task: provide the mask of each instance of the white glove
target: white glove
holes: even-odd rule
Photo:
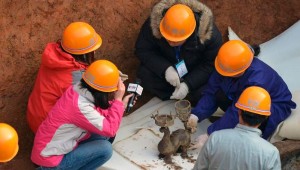
[[[192,114],[191,114],[189,118],[186,127],[187,125],[187,128],[191,130],[191,133],[195,133],[197,129],[198,121],[198,117],[196,115]]]
[[[201,134],[198,138],[197,137],[195,141],[191,143],[191,147],[188,149],[193,149],[193,150],[195,149],[202,148],[206,141],[207,141],[208,137],[209,137],[207,133],[202,135]]]
[[[186,83],[182,82],[182,84],[181,82],[179,88],[177,87],[176,86],[175,90],[170,98],[171,99],[176,99],[180,100],[185,98],[189,91],[188,86],[187,87]]]
[[[177,72],[174,68],[175,67],[169,66],[171,67],[168,67],[165,73],[165,77],[166,81],[170,83],[171,85],[175,87],[179,87],[180,83],[180,81],[179,76]]]

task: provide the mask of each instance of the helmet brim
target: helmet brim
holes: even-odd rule
[[[164,19],[163,17],[160,23],[160,32],[163,37],[168,40],[174,42],[178,42],[186,40],[187,38],[191,36],[194,31],[196,27],[196,23],[194,26],[193,31],[190,32],[184,36],[176,37],[173,36],[167,33],[168,32],[164,29],[163,25],[163,21]]]
[[[215,68],[218,73],[224,76],[229,77],[233,77],[241,73],[242,73],[248,69],[251,64],[251,61],[249,65],[242,69],[238,71],[230,72],[224,71],[220,66],[219,62],[217,61],[218,59],[218,55],[215,60]]]
[[[62,42],[61,43],[62,48],[66,51],[71,54],[79,55],[86,54],[93,51],[97,50],[102,44],[102,39],[99,34],[96,33],[96,36],[95,34],[97,41],[92,47],[82,50],[83,49],[79,50],[72,50],[65,47],[64,46]]]

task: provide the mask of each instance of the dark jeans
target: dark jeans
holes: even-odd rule
[[[64,157],[58,166],[50,168],[48,167],[39,167],[38,170],[78,170],[76,169],[83,170],[91,170],[96,169],[102,165],[110,159],[113,151],[111,143],[109,142],[107,137],[103,137],[99,135],[93,134],[90,138],[86,140],[79,143],[78,147],[64,156]]]

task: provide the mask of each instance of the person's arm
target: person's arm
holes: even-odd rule
[[[78,103],[79,114],[74,117],[73,120],[76,125],[91,132],[101,135],[109,137],[114,137],[117,131],[118,131],[125,108],[129,98],[129,97],[133,95],[128,95],[123,98],[125,91],[125,86],[120,77],[119,79],[118,86],[117,90],[113,92],[114,94],[114,99],[110,103],[110,107],[107,109],[96,108],[90,101],[83,97],[79,96]]]
[[[155,37],[153,36],[152,31],[150,25],[150,19],[148,18],[143,25],[137,39],[135,46],[135,54],[139,59],[142,65],[146,66],[147,68],[153,72],[158,76],[162,78],[164,78],[165,74],[165,72],[169,66],[173,66],[172,65],[168,60],[164,58],[162,53],[160,52],[161,48],[157,45],[156,41],[157,41]]]
[[[238,110],[235,106],[236,101],[233,101],[233,104],[230,106],[228,108],[223,116],[219,119],[213,123],[208,127],[207,132],[209,135],[215,131],[225,129],[233,128],[237,125],[239,121],[238,116]]]
[[[205,46],[205,50],[203,54],[201,54],[201,58],[203,58],[203,60],[201,63],[200,62],[198,67],[189,72],[184,79],[184,80],[192,91],[207,83],[208,80],[210,75],[214,69],[214,65],[215,59],[222,44],[222,36],[220,32],[216,26],[214,24],[213,34],[211,39],[205,42],[204,41]]]
[[[203,95],[197,104],[192,110],[191,113],[197,116],[199,120],[200,121],[201,121],[207,118],[213,114],[217,109],[218,107],[216,103],[216,99],[215,95],[218,90],[220,89],[220,85],[222,82],[222,78],[215,70],[210,77],[210,78],[207,85],[206,84],[206,88],[203,92]]]
[[[118,131],[119,127],[124,111],[124,107],[123,102],[118,100],[114,100],[111,102],[111,106],[107,109],[105,109],[95,108],[89,101],[85,100],[81,101],[79,99],[79,114],[76,114],[76,116],[73,120],[75,125],[93,133],[109,137],[111,137],[115,136],[116,132]]]

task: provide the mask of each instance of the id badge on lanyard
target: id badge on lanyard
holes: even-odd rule
[[[175,65],[176,67],[176,69],[180,78],[181,78],[188,73],[188,71],[185,64],[184,60],[182,60]]]
[[[179,47],[175,47],[176,57],[176,58],[178,62],[175,66],[179,76],[181,78],[187,74],[188,72],[186,65],[184,61],[185,60],[180,60],[180,55],[179,57],[180,51],[180,45]]]

